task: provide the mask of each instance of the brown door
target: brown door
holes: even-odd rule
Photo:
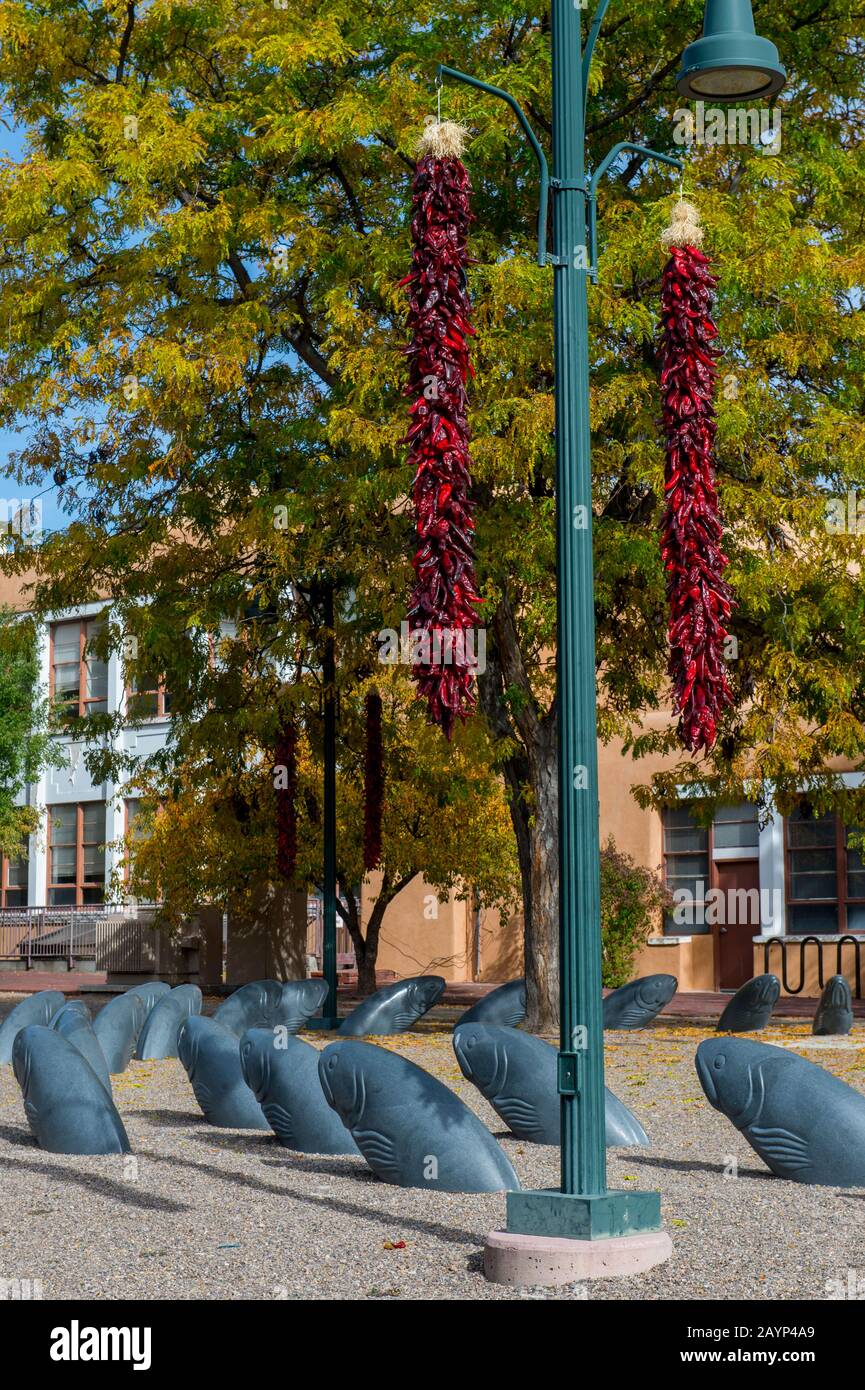
[[[724,920],[713,928],[716,936],[716,953],[718,984],[719,989],[736,989],[753,977],[753,937],[760,933],[759,888],[759,861],[755,860],[715,861],[716,886],[724,895]]]

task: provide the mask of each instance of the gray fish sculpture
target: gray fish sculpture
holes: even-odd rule
[[[272,1029],[256,1029],[248,1030],[240,1041],[240,1058],[244,1079],[260,1104],[270,1126],[283,1146],[296,1151],[319,1154],[359,1154],[357,1146],[339,1117],[326,1101],[319,1078],[319,1051],[301,1039],[291,1036],[277,1036]]]
[[[470,1023],[485,1023],[515,1028],[526,1016],[526,997],[525,978],[510,981],[494,990],[478,1001],[462,1014],[456,1026],[460,1026]]]
[[[853,1025],[853,1005],[851,987],[843,975],[835,975],[828,980],[821,996],[815,1015],[812,1031],[813,1035],[845,1035],[850,1033]]]
[[[241,1067],[239,1041],[234,1034],[213,1019],[205,1016],[193,1015],[183,1021],[178,1033],[178,1056],[187,1073],[197,1101],[207,1122],[215,1126],[240,1129],[269,1130],[270,1125],[252,1091],[246,1083]]]
[[[70,1042],[88,1062],[107,1090],[111,1095],[111,1083],[107,1062],[93,1027],[90,1013],[82,1000],[70,1000],[53,1016],[49,1026]]]
[[[134,990],[129,990],[112,999],[98,1011],[93,1022],[93,1030],[98,1040],[111,1075],[118,1075],[126,1070],[132,1058],[148,1012],[147,998]]]
[[[753,978],[740,988],[726,1006],[716,1026],[717,1032],[747,1032],[760,1030],[767,1025],[780,994],[780,981],[772,974],[764,974]]]
[[[801,1183],[844,1187],[865,1185],[865,1096],[816,1065],[789,1050],[743,1038],[712,1038],[701,1043],[694,1059],[700,1082],[711,1105],[727,1116],[773,1173],[782,1178]]]
[[[374,1035],[391,1035],[405,1031],[434,1005],[444,991],[446,981],[440,976],[420,976],[405,979],[379,989],[360,1004],[342,1022],[337,1030],[340,1035],[359,1037]]]
[[[13,1046],[17,1034],[24,1026],[33,1025],[47,1026],[53,1016],[65,1004],[65,997],[60,991],[44,990],[28,996],[13,1008],[0,1027],[0,1063],[11,1062]]]
[[[655,974],[631,981],[613,991],[603,999],[603,1025],[605,1029],[634,1030],[647,1026],[674,996],[678,985],[677,978],[671,975]]]
[[[125,991],[126,995],[138,996],[143,1001],[145,1012],[145,1020],[159,999],[170,992],[171,986],[164,982],[157,980],[153,980],[131,987]]]
[[[415,1064],[374,1044],[352,1041],[330,1043],[319,1056],[319,1074],[325,1097],[342,1120],[372,1171],[384,1182],[400,1186],[459,1192],[483,1192],[519,1189],[520,1184],[507,1156],[480,1120],[452,1091]]]
[[[284,983],[274,980],[263,980],[240,986],[212,1015],[218,1022],[240,1037],[250,1029],[280,1027],[291,1033],[297,1032],[320,1008],[326,998],[328,987],[325,979],[308,979]]]
[[[454,1031],[453,1046],[462,1074],[476,1086],[516,1137],[532,1143],[559,1144],[561,1137],[561,1103],[557,1088],[557,1050],[541,1039],[515,1029],[493,1025],[460,1023]],[[605,1088],[605,1142],[607,1147],[648,1147],[650,1142],[638,1120],[612,1092]]]
[[[159,1060],[177,1056],[177,1040],[179,1028],[188,1016],[200,1015],[203,1003],[201,990],[197,986],[185,984],[176,987],[160,997],[147,1017],[138,1040],[135,1056],[140,1060]]]
[[[13,1069],[23,1095],[24,1108],[31,1130],[40,1146],[48,1151],[69,1154],[109,1154],[129,1152],[130,1146],[125,1129],[110,1094],[81,1053],[60,1033],[46,1026],[28,1025],[18,1033],[13,1048]]]

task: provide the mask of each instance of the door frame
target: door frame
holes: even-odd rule
[[[720,956],[721,948],[721,923],[712,923],[709,928],[712,936],[713,950],[713,971],[714,991],[718,993],[722,992],[720,980],[721,968]],[[747,853],[734,854],[726,850],[719,851],[723,856],[717,863],[735,864],[748,863],[757,864],[758,894],[760,891],[760,859],[758,850],[754,851],[749,849]],[[710,888],[719,887],[714,852],[714,824],[709,831],[710,881]],[[735,994],[735,990],[724,990],[725,993]]]

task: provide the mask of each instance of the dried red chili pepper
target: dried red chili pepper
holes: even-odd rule
[[[283,718],[274,749],[274,763],[276,799],[277,869],[282,878],[293,879],[297,862],[297,829],[296,806],[297,784],[297,733],[295,725],[290,720]]]
[[[411,228],[413,245],[412,270],[402,283],[409,285],[409,379],[404,393],[413,399],[407,442],[414,471],[412,493],[419,546],[413,561],[416,578],[407,615],[413,642],[413,674],[420,695],[427,700],[429,718],[450,738],[457,718],[463,719],[476,707],[474,642],[465,640],[467,631],[476,627],[479,600],[475,580],[466,381],[471,370],[467,339],[472,333],[467,282],[470,181],[464,165],[454,153],[426,153],[418,162],[414,179]],[[433,127],[425,141],[426,150],[447,150],[451,125]]]
[[[382,728],[382,700],[377,691],[369,691],[365,701],[366,730],[365,747],[364,808],[363,845],[364,868],[368,872],[378,867],[381,859],[384,788],[383,741]]]
[[[719,717],[733,699],[724,668],[725,622],[734,606],[732,594],[722,575],[729,561],[721,548],[722,530],[712,457],[716,426],[713,402],[718,351],[712,345],[718,332],[711,318],[716,281],[710,272],[708,259],[695,243],[701,238],[696,210],[682,202],[674,212],[673,226],[663,236],[672,253],[663,273],[661,303],[663,328],[660,349],[663,425],[666,453],[665,484],[666,503],[661,528],[661,553],[666,571],[669,606],[669,669],[680,738],[688,750],[710,749],[715,742]]]

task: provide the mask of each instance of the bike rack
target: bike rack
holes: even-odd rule
[[[770,952],[773,946],[781,950],[781,980],[784,990],[791,995],[800,994],[804,986],[805,972],[805,946],[813,942],[818,948],[818,983],[821,990],[825,983],[824,960],[823,950],[834,947],[836,951],[835,974],[842,974],[842,952],[845,945],[852,944],[855,952],[855,980],[853,993],[856,999],[862,999],[860,962],[861,938],[847,934],[830,943],[815,935],[807,935],[793,941],[788,938],[771,939],[763,943],[764,972],[769,973]],[[799,947],[799,983],[795,988],[789,983],[787,975],[787,946]]]

